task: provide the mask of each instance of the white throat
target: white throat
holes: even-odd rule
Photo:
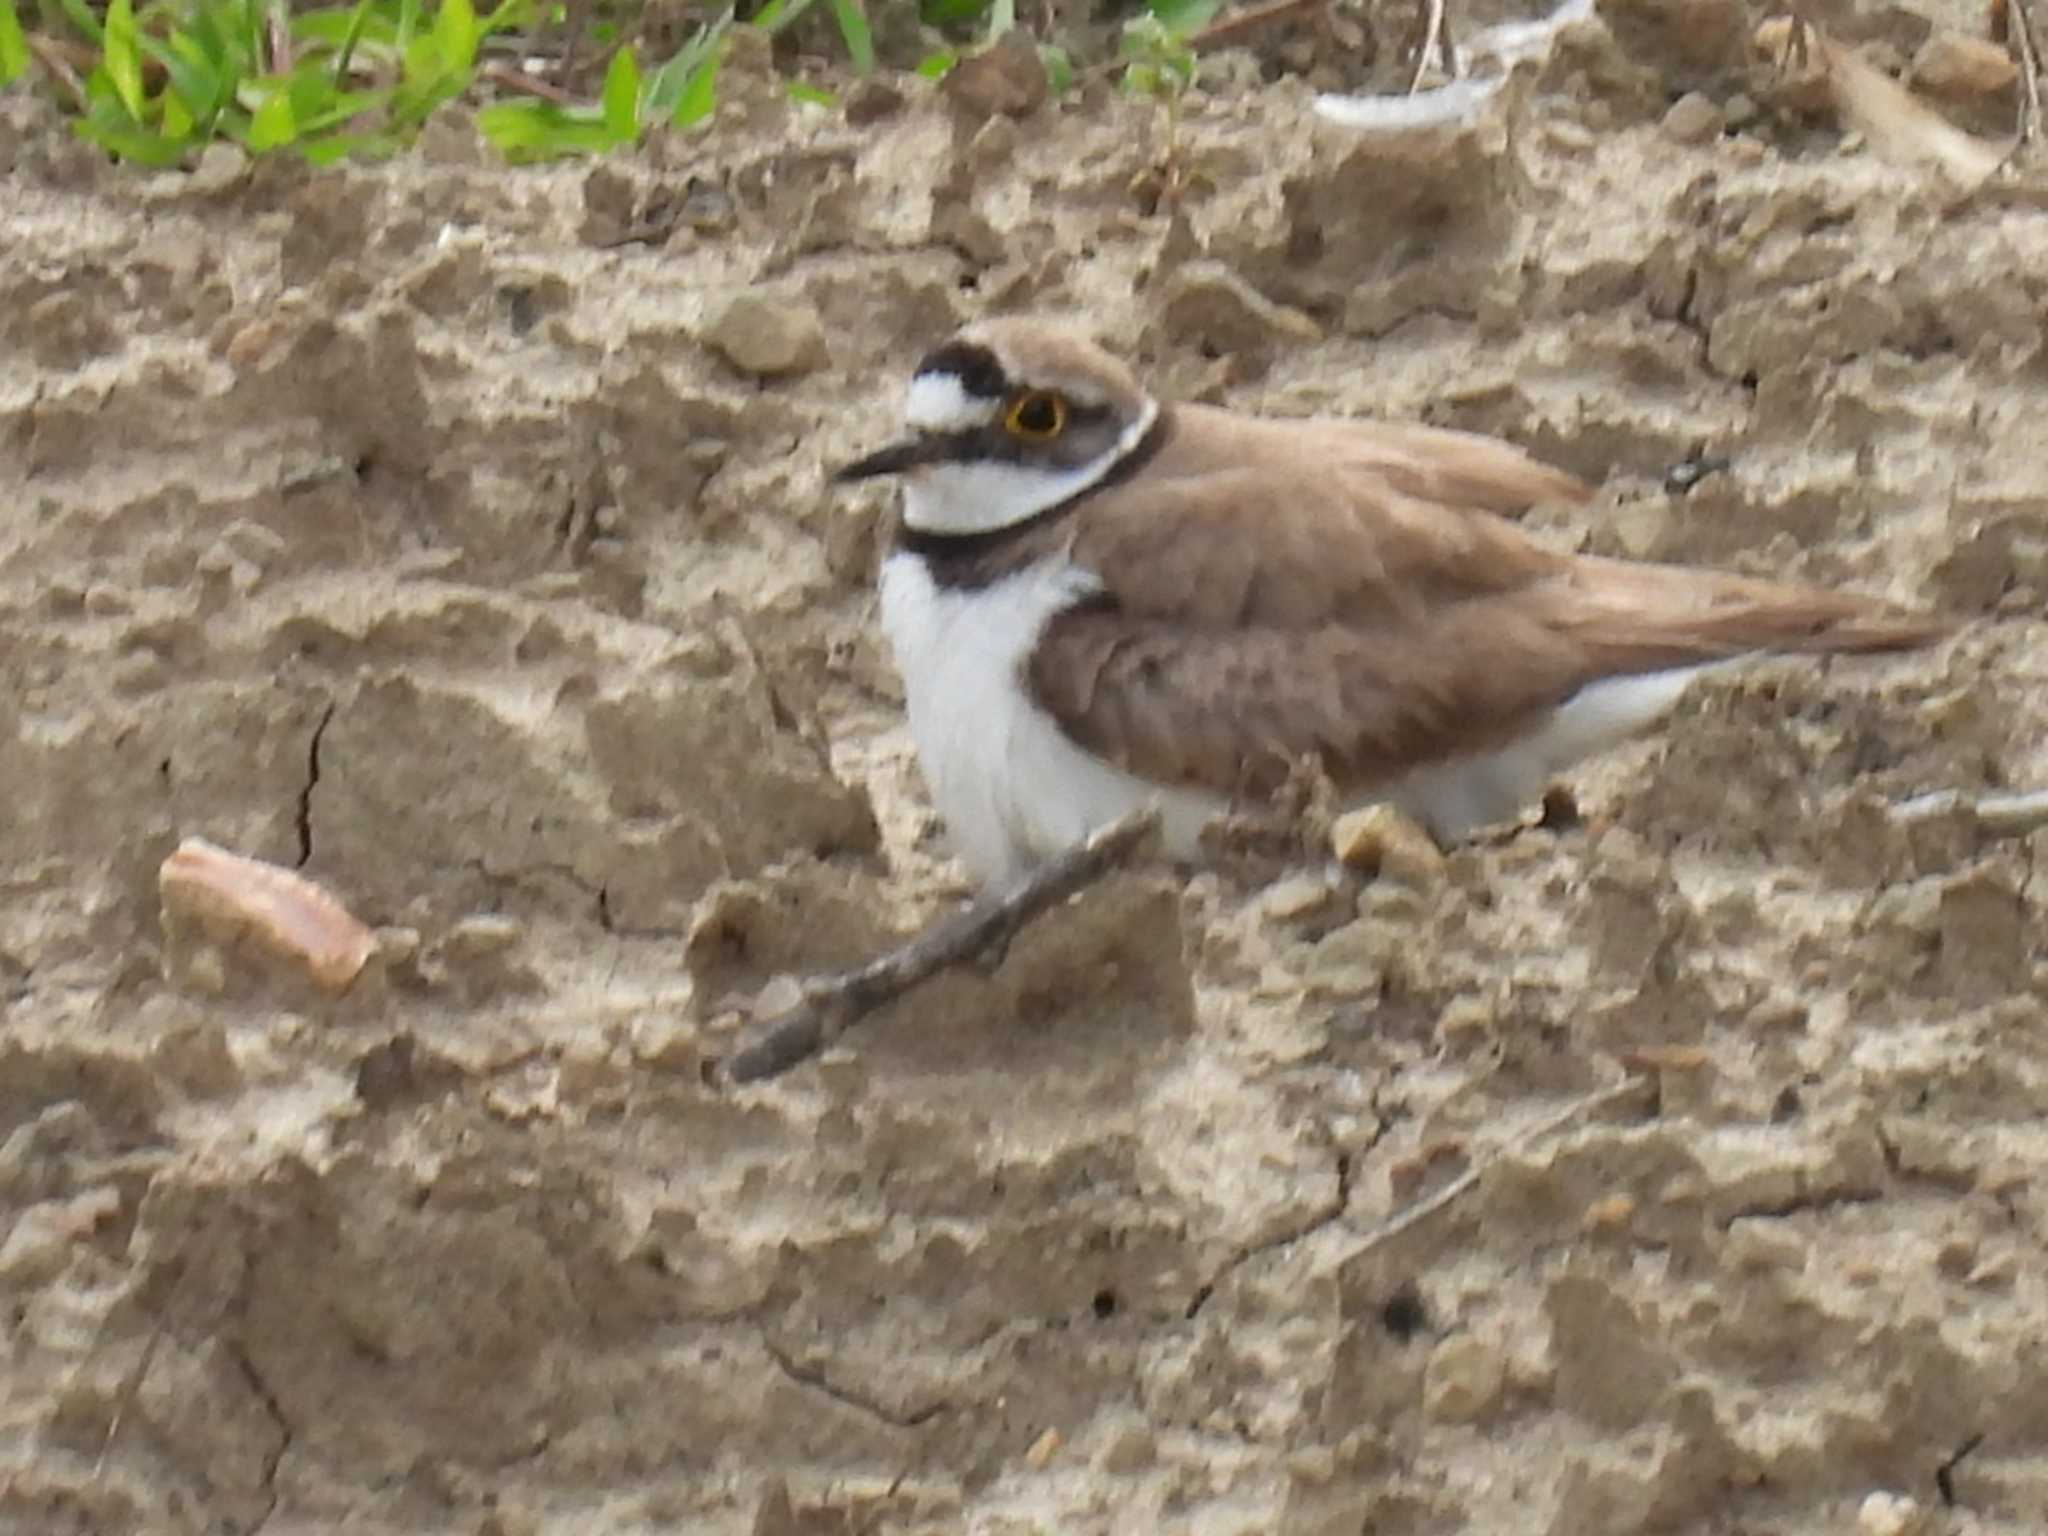
[[[1094,459],[1070,468],[1047,468],[988,460],[975,463],[933,464],[909,472],[905,477],[904,520],[915,531],[952,535],[968,535],[991,532],[1022,523],[1094,486],[1143,441],[1158,417],[1158,404],[1151,400],[1109,448]]]

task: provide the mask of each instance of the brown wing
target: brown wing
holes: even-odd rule
[[[1053,619],[1032,656],[1029,681],[1038,700],[1086,747],[1144,777],[1231,793],[1269,783],[1294,758],[1316,756],[1340,788],[1367,789],[1423,764],[1499,747],[1592,681],[1766,650],[1845,651],[1903,649],[1935,638],[1945,625],[1859,596],[1709,572],[1573,556],[1546,549],[1490,510],[1514,494],[1499,474],[1463,481],[1439,464],[1416,471],[1331,452],[1326,463],[1301,465],[1277,499],[1272,473],[1168,464],[1090,505],[1065,533],[1073,558],[1103,576],[1102,598]],[[1513,450],[1487,443],[1508,471],[1532,465]],[[1463,503],[1420,494],[1466,484]]]

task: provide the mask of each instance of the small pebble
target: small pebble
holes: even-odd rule
[[[1373,805],[1340,817],[1333,828],[1332,845],[1337,858],[1348,867],[1420,890],[1432,889],[1442,881],[1446,858],[1423,828],[1390,805]]]
[[[1986,39],[1949,31],[1937,31],[1924,42],[1912,60],[1910,78],[1914,88],[1941,97],[1964,100],[2002,95],[2010,90],[2018,75],[2018,66],[2006,49]]]
[[[1150,1466],[1156,1458],[1158,1446],[1150,1429],[1133,1426],[1119,1431],[1111,1437],[1096,1457],[1096,1465],[1102,1471],[1113,1474],[1128,1474]]]
[[[1590,1233],[1622,1231],[1627,1228],[1637,1209],[1637,1203],[1633,1196],[1624,1192],[1619,1192],[1597,1199],[1589,1205],[1582,1216],[1582,1227]]]
[[[460,920],[452,926],[447,935],[445,950],[452,957],[468,959],[505,952],[517,946],[524,936],[524,925],[515,918],[500,914],[473,914]]]
[[[1438,1423],[1471,1423],[1484,1416],[1499,1400],[1506,1377],[1506,1364],[1500,1349],[1472,1334],[1456,1334],[1441,1341],[1431,1352],[1424,1373],[1424,1404],[1426,1417]]]
[[[905,99],[901,91],[886,81],[872,77],[855,82],[846,94],[843,110],[846,121],[852,126],[864,126],[894,115],[904,108]]]
[[[1701,144],[1721,135],[1725,120],[1721,110],[1710,98],[1699,92],[1690,92],[1683,96],[1668,109],[1662,121],[1661,128],[1666,137],[1683,144]]]
[[[1909,1536],[1925,1527],[1925,1514],[1918,1502],[1910,1497],[1886,1491],[1878,1491],[1867,1495],[1860,1508],[1857,1519],[1858,1536]]]
[[[185,180],[184,190],[196,195],[210,195],[226,191],[242,180],[250,172],[249,156],[237,145],[224,140],[215,140],[202,151],[197,163]]]
[[[727,304],[710,325],[701,339],[742,372],[765,377],[808,373],[828,362],[824,332],[816,311],[803,302],[744,292]]]
[[[1049,1427],[1035,1440],[1026,1453],[1026,1461],[1035,1470],[1042,1470],[1050,1463],[1062,1444],[1062,1438],[1057,1429]]]

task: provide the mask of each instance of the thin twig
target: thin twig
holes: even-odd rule
[[[1416,69],[1409,88],[1409,95],[1418,92],[1441,42],[1445,19],[1445,0],[1426,0],[1426,22],[1424,39],[1418,54]]]
[[[2028,8],[2028,0],[2009,0],[2008,10],[2010,38],[2019,65],[2022,94],[2017,139],[2023,145],[2032,142],[2041,130],[2042,106],[2040,81],[2041,59]]]
[[[1454,1203],[1478,1184],[1491,1169],[1583,1117],[1645,1088],[1645,1078],[1633,1076],[1583,1096],[1528,1130],[1486,1160],[1477,1164],[1425,1199],[1407,1207],[1375,1228],[1357,1249],[1347,1250],[1347,1259],[1390,1242]]]
[[[758,1028],[723,1065],[723,1075],[737,1084],[774,1077],[822,1051],[873,1011],[897,999],[938,974],[1000,948],[1036,918],[1135,858],[1151,841],[1159,826],[1158,812],[1147,809],[1109,824],[1004,892],[937,923],[908,942],[853,970],[804,979],[798,1003]]]
[[[290,74],[294,60],[294,51],[288,16],[280,6],[271,10],[267,22],[271,56],[270,66],[272,74]]]
[[[1269,0],[1266,4],[1251,7],[1220,18],[1186,38],[1187,46],[1196,51],[1229,46],[1245,35],[1276,22],[1325,9],[1331,0]]]
[[[81,111],[88,110],[90,103],[87,93],[80,79],[64,58],[61,50],[44,37],[30,33],[24,39],[28,49],[51,76],[70,93]]]
[[[579,104],[579,98],[572,93],[505,63],[493,62],[483,65],[478,71],[479,76],[508,89],[527,93],[562,106],[573,106]]]
[[[1982,831],[1991,836],[2025,836],[2048,825],[2048,791],[1984,795],[1973,798],[1955,790],[1933,791],[1892,805],[1891,817],[1900,825],[1911,825],[1957,812],[1967,813]]]
[[[166,1325],[160,1317],[153,1326],[137,1364],[124,1381],[115,1403],[94,1468],[95,1481],[102,1476],[120,1431],[128,1414],[132,1410],[165,1333]]]

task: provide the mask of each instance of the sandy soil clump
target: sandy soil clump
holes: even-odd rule
[[[9,1532],[914,1533],[2037,1533],[2048,1526],[2048,1043],[2041,835],[1894,808],[1916,793],[2048,787],[2048,188],[2037,159],[1969,194],[1875,153],[1748,64],[1740,6],[1611,0],[1462,124],[1368,136],[1317,119],[1307,84],[1226,59],[1168,147],[1158,108],[1091,86],[1021,122],[973,119],[915,81],[846,122],[741,79],[711,133],[605,165],[508,171],[450,130],[402,164],[324,172],[211,157],[195,176],[108,172],[32,102],[0,103],[0,485],[0,1528]],[[1169,392],[1274,413],[1377,413],[1499,433],[1604,486],[1593,508],[1536,515],[1560,543],[1852,584],[1969,618],[1957,640],[1904,662],[1769,665],[1698,689],[1665,735],[1575,776],[1582,813],[1364,881],[1120,875],[1028,933],[996,970],[944,979],[867,1025],[855,1044],[759,1090],[706,1085],[736,1010],[780,974],[857,958],[955,903],[867,595],[886,500],[830,495],[822,471],[887,434],[902,371],[963,318],[1017,308],[1079,315]],[[162,918],[158,866],[188,836],[302,871],[377,931],[376,953],[339,998],[265,952]],[[1836,34],[1902,66],[1962,16],[1834,16]]]

